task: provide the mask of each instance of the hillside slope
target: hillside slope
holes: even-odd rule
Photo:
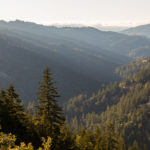
[[[13,82],[19,93],[24,97],[26,102],[34,100],[37,92],[38,83],[41,78],[42,71],[47,65],[51,68],[58,85],[60,93],[62,96],[62,102],[73,96],[83,93],[87,94],[92,92],[98,89],[103,83],[107,83],[110,81],[117,80],[118,78],[114,73],[115,68],[130,61],[128,55],[135,49],[139,49],[145,46],[150,46],[150,41],[149,39],[137,36],[129,36],[113,32],[106,32],[100,31],[94,28],[89,27],[77,28],[66,27],[58,28],[56,27],[39,25],[34,23],[20,21],[18,20],[10,22],[0,21],[0,52],[1,54],[0,59],[1,63],[0,74],[1,87],[6,86],[11,82]],[[144,56],[140,53],[137,57]],[[29,83],[24,85],[24,82]],[[131,56],[134,58],[135,56]]]
[[[7,22],[9,23],[2,21],[0,22],[0,26],[1,28],[6,27],[11,30],[23,31],[27,33],[24,34],[30,33],[34,34],[39,35],[39,41],[43,40],[43,36],[47,37],[49,39],[55,43],[57,39],[58,40],[63,39],[63,41],[68,40],[66,41],[74,42],[82,44],[89,44],[99,48],[102,48],[109,51],[118,53],[119,54],[128,56],[131,51],[138,48],[142,48],[146,46],[150,46],[150,41],[149,39],[145,37],[135,36],[136,35],[130,36],[114,32],[109,32],[101,31],[95,28],[89,27],[60,27],[60,28],[53,26],[45,26],[36,24],[29,22],[25,22],[17,20],[18,21]]]
[[[150,123],[150,65],[150,57],[137,60],[130,64],[126,66],[124,66],[117,70],[123,78],[122,82],[115,82],[103,87],[96,93],[94,93],[90,96],[82,94],[69,100],[64,106],[65,113],[67,118],[68,124],[72,130],[78,131],[82,129],[82,128],[95,130],[98,127],[104,128],[107,122],[111,122],[115,125],[115,129],[118,133],[122,133],[128,146],[132,145],[132,143],[136,140],[141,150],[142,149],[148,150],[150,147],[150,127],[149,129]]]
[[[49,66],[54,74],[54,77],[57,81],[57,87],[58,85],[62,101],[66,101],[67,99],[80,93],[89,93],[96,90],[103,82],[106,83],[117,78],[113,73],[115,68],[116,67],[127,62],[128,59],[125,57],[120,58],[115,54],[101,48],[96,47],[87,43],[80,42],[62,38],[58,36],[58,38],[50,37],[45,36],[47,35],[41,35],[34,33],[21,30],[16,27],[16,29],[5,26],[0,28],[0,79],[1,87],[6,87],[11,82],[14,84],[17,90],[25,100],[26,103],[30,101],[34,101],[37,90],[38,84],[41,79],[42,72],[45,67]]]

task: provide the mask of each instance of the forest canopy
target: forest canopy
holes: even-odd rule
[[[15,90],[14,86],[11,83],[8,88],[0,90],[0,123],[1,127],[0,136],[0,149],[33,150],[33,149],[42,150],[115,150],[149,150],[150,146],[150,128],[149,130],[150,122],[150,71],[148,68],[150,59],[146,57],[147,62],[143,65],[134,61],[131,65],[124,66],[125,69],[120,68],[118,71],[123,77],[122,82],[113,82],[104,86],[90,96],[82,94],[71,99],[61,107],[57,101],[61,98],[60,97],[51,71],[47,66],[43,73],[43,78],[39,85],[37,103],[31,104],[27,107],[24,106],[23,101]],[[128,72],[123,70],[126,70],[126,66],[128,68]]]

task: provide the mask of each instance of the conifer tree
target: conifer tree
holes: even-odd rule
[[[44,72],[43,76],[43,80],[40,84],[38,101],[39,103],[37,107],[37,119],[39,122],[39,127],[40,131],[39,132],[40,136],[47,138],[45,137],[50,136],[54,144],[55,140],[60,133],[60,129],[61,127],[64,123],[64,117],[62,112],[61,107],[59,107],[56,100],[59,96],[57,89],[54,84],[55,84],[55,82],[52,77],[52,74],[49,68],[47,66]],[[56,143],[55,144],[56,146]],[[53,148],[53,145],[52,146]]]
[[[30,137],[29,138],[29,134],[27,134],[29,125],[29,120],[27,115],[26,112],[25,108],[22,102],[19,98],[19,96],[15,91],[14,87],[11,83],[6,91],[6,93],[3,89],[0,94],[1,100],[2,115],[0,116],[1,118],[2,131],[7,132],[5,133],[10,133],[10,132],[14,134],[18,137],[17,139],[18,141],[16,142],[19,142],[23,140],[28,141]]]
[[[136,140],[135,140],[132,145],[127,149],[129,150],[140,150],[138,144]]]
[[[105,133],[106,135],[105,134],[106,142],[106,150],[118,150],[118,145],[119,147],[118,143],[119,145],[118,140],[120,139],[118,139],[116,134],[115,131],[114,125],[112,123],[108,122],[107,125]]]
[[[10,106],[11,104],[10,109],[11,112],[12,110],[11,115],[13,115],[17,117],[17,118],[22,120],[26,118],[23,117],[26,117],[25,112],[25,108],[22,102],[19,97],[19,96],[15,91],[14,86],[11,84],[10,84],[6,92],[7,101],[9,101]]]
[[[2,89],[0,92],[0,124],[6,126],[7,126],[8,112],[8,110],[6,106],[6,94],[5,90]]]

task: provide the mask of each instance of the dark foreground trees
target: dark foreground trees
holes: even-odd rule
[[[12,83],[7,90],[1,90],[0,95],[0,123],[1,127],[0,138],[0,149],[6,149],[27,150],[31,150],[35,149],[44,150],[126,150],[127,148],[125,145],[123,137],[115,132],[113,124],[110,123],[106,124],[103,130],[99,128],[94,131],[86,130],[82,129],[79,133],[75,133],[71,132],[69,128],[67,128],[65,124],[65,119],[61,107],[57,104],[57,100],[59,96],[57,89],[55,85],[55,82],[52,77],[52,73],[50,72],[49,68],[45,68],[43,76],[43,79],[40,84],[38,96],[38,101],[36,106],[30,107],[31,109],[27,111],[15,90]],[[137,148],[136,140],[130,148],[130,149]]]
[[[27,113],[26,112],[25,108],[22,102],[19,98],[19,95],[16,93],[14,88],[12,84],[10,84],[10,85],[6,91],[2,90],[0,93],[0,123],[2,127],[2,131],[6,133],[10,133],[10,132],[14,134],[18,137],[17,142],[24,140],[26,141],[31,140],[31,139],[33,137],[29,136],[29,132],[30,122],[29,123],[30,118],[29,118]]]

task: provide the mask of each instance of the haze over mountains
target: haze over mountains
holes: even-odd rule
[[[131,28],[124,30],[121,32],[129,35],[136,35],[145,36],[150,38],[150,24],[145,24],[147,25],[143,25]]]
[[[121,33],[122,33],[133,36],[138,35],[136,36],[141,36],[145,37],[150,38],[150,24],[145,24],[147,25],[142,25],[135,27],[131,28],[121,31]],[[140,48],[136,48],[132,50],[131,51],[129,54],[129,56],[133,57],[144,56],[149,56],[150,54],[150,47],[148,45],[144,45],[146,46]]]
[[[121,26],[117,25],[119,26],[115,25],[117,26],[113,25],[115,26],[111,25],[103,25],[99,24],[95,24],[91,26],[94,27],[100,30],[105,31],[110,31],[117,32],[130,28],[126,26]]]
[[[57,81],[57,86],[59,87],[60,95],[62,95],[62,101],[66,101],[70,97],[77,95],[81,93],[89,93],[97,90],[103,83],[107,83],[110,81],[117,80],[119,79],[114,73],[115,68],[119,66],[128,62],[135,57],[142,57],[145,53],[138,53],[136,56],[130,55],[133,50],[138,49],[142,49],[147,46],[150,47],[150,41],[147,37],[134,36],[130,36],[118,33],[112,32],[107,32],[101,31],[91,27],[83,27],[79,28],[75,27],[65,27],[59,28],[52,26],[46,26],[35,24],[36,23],[25,22],[17,20],[18,21],[7,22],[1,20],[0,24],[0,79],[2,87],[7,85],[11,82],[14,84],[18,92],[22,95],[26,102],[31,101],[35,99],[35,95],[37,91],[38,84],[41,79],[42,74],[42,70],[47,66],[51,68],[55,78]]]

